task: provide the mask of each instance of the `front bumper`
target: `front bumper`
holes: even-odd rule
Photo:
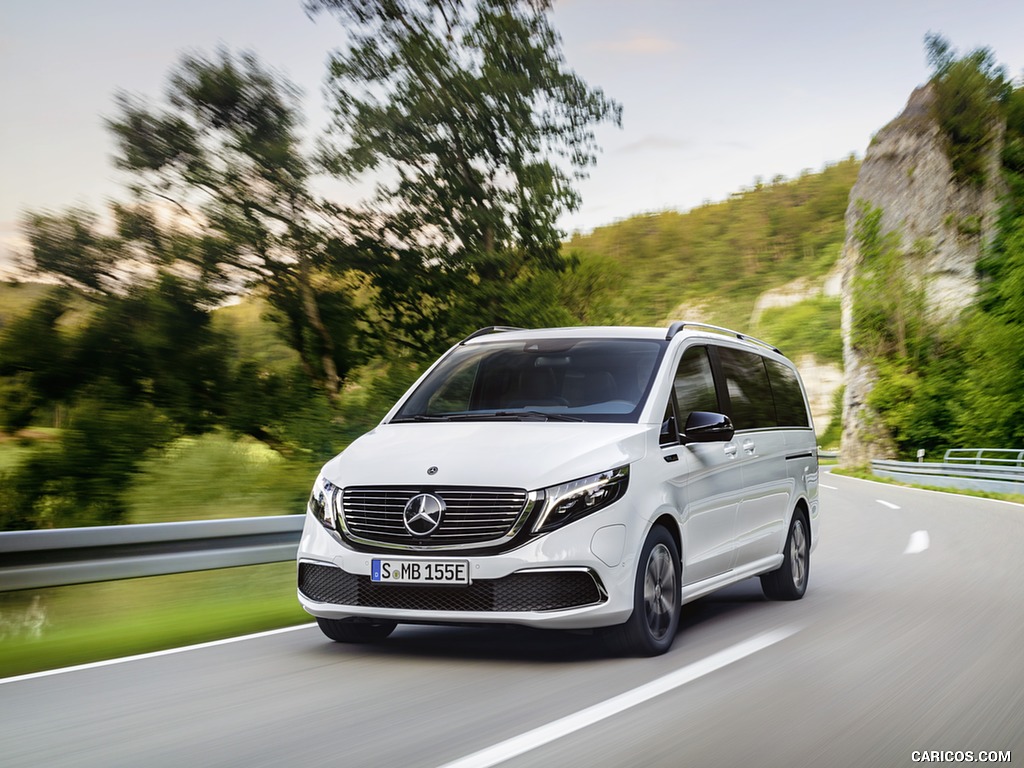
[[[607,510],[540,537],[515,550],[495,555],[460,555],[450,552],[431,554],[395,553],[403,559],[442,560],[455,558],[468,561],[472,582],[467,586],[429,586],[373,583],[370,579],[371,560],[379,556],[352,550],[328,532],[308,513],[298,553],[298,598],[304,609],[314,616],[333,619],[362,618],[411,623],[462,624],[516,624],[557,629],[581,629],[620,624],[628,619],[633,606],[633,564],[626,541],[630,529],[617,517],[625,514],[618,503]]]

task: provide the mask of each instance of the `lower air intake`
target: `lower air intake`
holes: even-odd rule
[[[604,600],[594,575],[585,571],[565,571],[523,572],[499,579],[478,581],[466,586],[408,586],[372,583],[368,577],[349,574],[336,567],[309,563],[299,563],[299,590],[309,599],[318,602],[352,606],[425,611],[495,612],[528,612],[561,610],[597,604]]]

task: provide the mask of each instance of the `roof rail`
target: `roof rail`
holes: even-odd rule
[[[494,333],[499,333],[511,331],[527,330],[519,327],[503,326],[489,326],[477,330],[458,343],[462,344],[472,339],[477,337]]]
[[[741,340],[748,341],[761,345],[774,352],[782,354],[780,350],[776,347],[767,342],[755,337],[722,327],[699,322],[681,321],[675,321],[669,326],[666,336],[666,340],[671,340],[677,333],[685,328],[694,328],[716,332],[731,336]]]

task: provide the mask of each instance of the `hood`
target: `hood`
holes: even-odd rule
[[[361,437],[325,465],[323,474],[337,485],[405,485],[428,486],[466,485],[515,487],[533,490],[568,481],[637,461],[644,455],[649,424],[627,424],[545,422],[443,422],[383,424]],[[435,474],[427,474],[431,467],[437,467]]]

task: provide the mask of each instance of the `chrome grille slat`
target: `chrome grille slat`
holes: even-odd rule
[[[525,490],[508,488],[418,487],[350,487],[344,489],[342,499],[342,520],[345,532],[360,542],[400,548],[404,546],[419,549],[435,547],[493,543],[508,537],[516,531],[527,510],[528,495]],[[416,538],[407,531],[403,519],[404,508],[411,498],[424,491],[443,498],[446,508],[440,527],[428,538]]]

